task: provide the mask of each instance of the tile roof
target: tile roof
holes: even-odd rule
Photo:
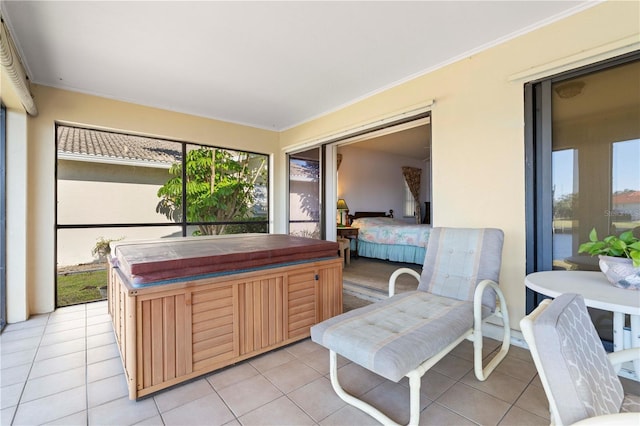
[[[633,204],[640,203],[640,191],[629,191],[613,195],[613,204]]]
[[[116,160],[123,160],[148,162],[152,164],[172,164],[182,158],[182,148],[180,143],[158,139],[87,129],[64,126],[58,126],[58,153],[79,155]]]

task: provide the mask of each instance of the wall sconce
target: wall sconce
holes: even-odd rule
[[[337,210],[339,211],[340,217],[340,222],[338,226],[345,226],[343,223],[343,213],[344,211],[348,211],[349,209],[344,199],[338,199],[337,204]]]

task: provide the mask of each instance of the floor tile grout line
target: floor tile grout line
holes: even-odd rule
[[[157,401],[154,394],[154,396],[151,397],[153,401],[156,408],[157,414],[159,418],[160,416],[160,420],[163,426],[165,425],[165,422],[161,411]],[[152,417],[154,416],[152,416],[147,419],[140,420],[143,421],[153,418]],[[126,378],[126,373],[125,375],[125,380]]]
[[[233,416],[234,420],[235,420],[242,425],[238,417],[228,404],[227,402],[222,396],[211,382],[206,377],[203,379],[207,382],[214,392]],[[240,383],[245,380],[247,380],[250,378],[246,378],[238,382],[237,382],[233,384]],[[256,376],[251,376],[254,377]],[[230,422],[225,422],[228,423]]]
[[[17,402],[15,411],[13,413],[11,420],[9,424],[12,425],[14,424],[18,411],[19,410],[24,393],[35,362],[35,360],[40,349],[40,343],[41,343],[45,333],[46,327],[49,321],[50,315],[51,314],[47,314],[47,319],[45,322],[36,351],[34,352],[29,369],[26,376]]]

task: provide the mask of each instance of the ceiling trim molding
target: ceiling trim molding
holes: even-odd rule
[[[635,51],[640,49],[640,35],[633,35],[594,48],[581,51],[572,55],[557,59],[541,65],[513,74],[508,77],[508,82],[533,81],[596,62]]]

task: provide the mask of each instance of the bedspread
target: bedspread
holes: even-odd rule
[[[426,247],[431,230],[431,225],[421,224],[412,224],[396,219],[384,217],[368,217],[356,219],[352,222],[351,226],[359,229],[358,234],[358,240],[380,244],[409,245],[421,247]]]

